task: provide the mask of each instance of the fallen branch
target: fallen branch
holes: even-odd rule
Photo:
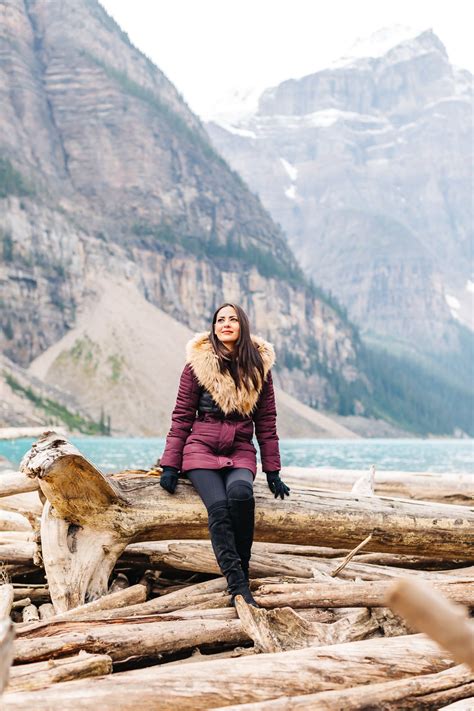
[[[348,554],[342,561],[334,570],[331,574],[332,578],[338,575],[338,574],[363,547],[372,539],[372,534],[369,534],[363,541],[350,552]]]
[[[453,603],[441,594],[439,587],[433,587],[419,581],[402,579],[388,589],[386,599],[391,608],[398,614],[404,617],[412,627],[427,634],[443,647],[451,652],[456,662],[468,664],[474,673],[474,625],[468,618],[467,609]],[[472,595],[474,598],[474,586],[471,582]],[[473,605],[473,600],[465,604]]]

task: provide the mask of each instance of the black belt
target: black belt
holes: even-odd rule
[[[240,414],[235,415],[231,414],[226,415],[224,412],[220,413],[209,411],[198,411],[198,416],[201,417],[208,415],[213,418],[221,421],[225,420],[236,421],[243,421],[250,418],[244,416]]]

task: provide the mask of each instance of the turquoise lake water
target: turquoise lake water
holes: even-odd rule
[[[365,469],[373,464],[380,470],[451,472],[474,473],[474,440],[415,440],[373,439],[367,440],[281,439],[280,444],[282,466],[333,467],[347,469]],[[86,457],[104,472],[116,471],[128,468],[149,468],[163,452],[165,438],[118,438],[96,437],[74,437],[70,439]],[[34,440],[30,439],[0,441],[0,453],[17,465]]]

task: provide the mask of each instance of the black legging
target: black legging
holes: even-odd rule
[[[242,500],[252,499],[253,495],[253,474],[249,469],[243,468],[232,468],[228,467],[220,470],[214,469],[193,469],[186,472],[186,476],[190,480],[202,499],[207,509],[215,503],[230,498]]]

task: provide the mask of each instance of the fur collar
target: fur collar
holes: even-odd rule
[[[218,357],[209,338],[209,331],[197,333],[186,345],[186,362],[190,364],[198,381],[211,395],[216,403],[226,415],[234,411],[246,416],[251,414],[257,402],[263,383],[260,383],[258,390],[252,389],[250,393],[244,388],[236,388],[234,381],[229,373],[221,373],[218,366]],[[262,358],[265,378],[275,362],[275,352],[272,344],[260,337],[251,334],[251,338],[254,344],[258,349]]]

